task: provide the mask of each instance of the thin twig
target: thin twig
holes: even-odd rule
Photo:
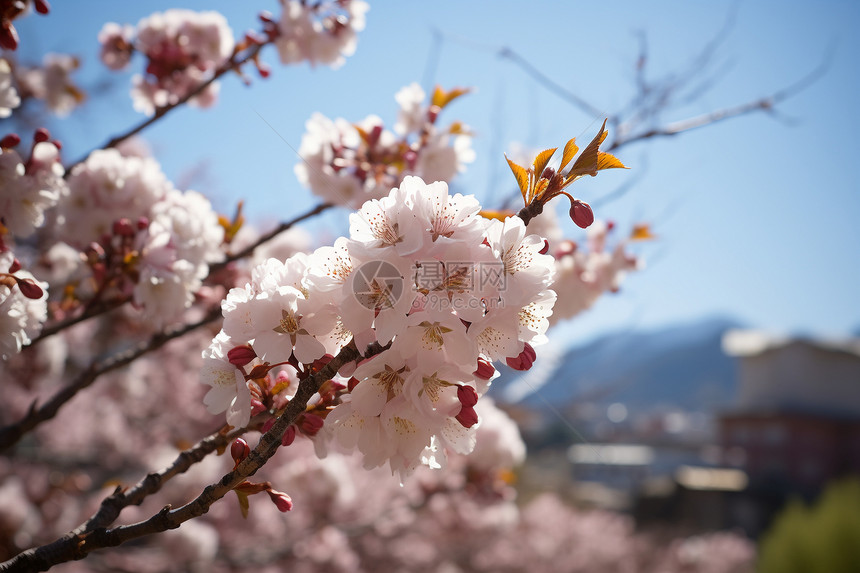
[[[231,71],[236,70],[249,61],[255,59],[265,45],[272,43],[274,39],[267,39],[261,43],[252,45],[242,56],[240,52],[233,54],[230,59],[215,70],[212,76],[197,86],[175,102],[157,108],[152,116],[143,121],[124,132],[113,137],[97,149],[106,149],[115,147],[124,141],[140,132],[162,118],[174,109],[183,105],[199,94],[225,74]],[[69,165],[66,169],[65,177],[69,176],[74,167],[84,162],[91,152]]]
[[[94,361],[70,383],[59,390],[45,403],[37,407],[34,403],[22,419],[0,429],[0,451],[8,450],[20,440],[22,436],[40,424],[54,417],[61,406],[70,400],[81,390],[89,386],[101,375],[126,365],[147,353],[159,348],[169,341],[184,335],[221,317],[221,309],[217,307],[210,310],[205,317],[195,322],[155,334],[149,340],[143,341],[131,348]]]
[[[176,509],[168,505],[147,520],[126,526],[119,526],[111,529],[99,528],[84,532],[73,531],[49,544],[27,550],[0,565],[0,572],[15,571],[43,571],[57,564],[86,557],[93,550],[120,545],[126,541],[176,528],[182,523],[206,513],[211,505],[261,468],[276,452],[287,429],[305,409],[309,400],[318,390],[321,383],[332,378],[342,366],[363,356],[351,342],[320,371],[300,381],[296,394],[270,430],[261,436],[259,443],[246,459],[241,462],[236,469],[226,474],[217,482],[208,486],[192,501]],[[380,353],[389,347],[375,344],[370,346],[363,357],[369,357]]]

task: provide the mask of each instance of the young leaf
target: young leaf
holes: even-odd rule
[[[489,219],[496,219],[502,221],[509,217],[514,216],[515,213],[512,211],[508,211],[504,210],[500,211],[492,210],[483,210],[478,213],[483,217]]]
[[[595,176],[598,171],[598,150],[599,146],[605,139],[607,135],[605,128],[606,121],[605,119],[599,132],[583,151],[579,157],[574,163],[568,175],[569,178],[576,175],[590,175]]]
[[[505,155],[505,157],[512,171],[516,178],[524,200],[525,202],[529,189],[529,176],[526,169],[512,161]]]
[[[540,200],[549,183],[549,180],[545,178],[541,178],[536,183],[534,191],[532,195],[531,200]]]
[[[575,156],[579,149],[575,142],[575,138],[571,138],[567,143],[564,149],[561,164],[559,167],[559,171],[562,171],[573,158]]]
[[[608,153],[602,152],[598,152],[597,171],[601,170],[615,168],[620,168],[627,169],[627,167],[618,159],[614,156]]]
[[[441,109],[445,107],[455,99],[469,92],[469,88],[454,88],[450,91],[447,92],[439,86],[436,86],[431,100],[431,104],[437,106]]]
[[[246,493],[234,490],[237,496],[239,503],[240,508],[243,518],[247,519],[249,511],[249,501],[248,496]]]
[[[557,149],[556,147],[551,149],[547,149],[541,152],[537,156],[534,161],[534,173],[536,178],[540,178],[546,166]]]
[[[638,224],[633,227],[631,232],[630,239],[634,241],[651,240],[657,237],[651,232],[650,225],[646,224]]]

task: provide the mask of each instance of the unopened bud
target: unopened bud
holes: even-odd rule
[[[476,412],[472,406],[463,406],[458,414],[455,418],[460,424],[466,428],[470,428],[475,425],[478,421],[478,416]]]
[[[523,371],[530,369],[536,359],[536,354],[533,348],[528,343],[524,343],[524,350],[516,357],[510,357],[506,358],[507,365],[513,369]]]
[[[13,148],[20,144],[21,139],[18,135],[14,133],[10,133],[2,138],[0,141],[0,148],[8,149]]]
[[[145,216],[140,216],[137,220],[136,224],[139,231],[140,230],[144,230],[148,228],[150,223],[149,219]]]
[[[324,419],[314,414],[304,413],[299,420],[300,429],[307,435],[312,436],[316,435],[323,426],[324,424]]]
[[[294,441],[296,436],[296,425],[290,425],[287,429],[282,438],[281,442],[283,446],[287,446],[291,445]]]
[[[288,494],[271,489],[270,488],[267,492],[271,499],[280,512],[287,512],[291,510],[293,506],[290,496]]]
[[[0,26],[0,47],[7,50],[13,51],[17,49],[19,41],[17,32],[10,20],[3,20]]]
[[[459,385],[457,391],[458,400],[459,400],[463,407],[473,407],[477,402],[479,397],[476,389],[471,386],[465,385]]]
[[[544,243],[542,248],[540,249],[539,254],[546,254],[549,250],[550,245],[547,239],[542,240]]]
[[[484,358],[478,358],[477,363],[477,369],[473,373],[473,375],[480,379],[485,380],[489,380],[495,375],[496,371],[492,363]]]
[[[615,227],[616,225],[614,221],[612,220],[608,220],[606,223],[607,232],[608,231],[612,231]]]
[[[51,141],[51,145],[52,144],[56,147],[58,151],[62,150],[63,146],[61,142],[59,140],[55,139]]]
[[[22,294],[27,298],[37,300],[43,296],[44,292],[40,286],[30,279],[19,279],[16,277],[17,284]]]
[[[46,128],[42,127],[37,129],[34,133],[34,137],[33,138],[35,143],[47,142],[51,139],[50,133]]]
[[[256,415],[264,412],[268,409],[259,399],[253,398],[250,400],[251,408],[251,417]]]
[[[260,431],[265,434],[267,432],[272,428],[276,421],[276,418],[269,418],[262,426]]]
[[[10,273],[14,273],[21,269],[22,267],[21,263],[20,262],[17,258],[13,258],[12,264],[11,264],[8,272]]]
[[[128,218],[121,218],[113,222],[112,230],[114,235],[126,237],[133,237],[136,233],[135,229]]]
[[[241,438],[237,438],[231,446],[231,455],[237,466],[240,463],[250,455],[250,447],[245,440]]]
[[[574,200],[571,206],[569,213],[570,217],[576,225],[583,229],[589,227],[594,221],[594,215],[590,206],[585,202],[578,200]]]
[[[45,15],[50,12],[50,6],[47,0],[35,0],[34,4],[36,12],[40,14]]]
[[[347,386],[348,392],[352,392],[357,385],[358,385],[360,381],[356,378],[355,377],[351,377],[348,382]]]
[[[256,358],[256,354],[252,347],[246,344],[244,345],[237,346],[229,350],[227,354],[228,360],[233,365],[240,368],[248,364]]]

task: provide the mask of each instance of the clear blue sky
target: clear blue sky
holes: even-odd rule
[[[224,212],[242,197],[255,220],[285,219],[316,202],[293,177],[294,153],[256,115],[261,114],[297,149],[308,117],[315,111],[358,121],[372,112],[393,123],[396,90],[413,81],[426,82],[435,28],[445,33],[432,79],[446,86],[474,86],[477,91],[446,109],[447,119],[461,119],[475,129],[478,160],[454,183],[458,190],[484,198],[504,196],[515,188],[501,154],[512,140],[534,147],[558,146],[572,136],[591,137],[600,123],[532,81],[519,69],[494,53],[506,45],[597,107],[611,112],[624,104],[631,93],[638,30],[648,34],[652,78],[682,67],[719,30],[734,6],[736,20],[717,55],[727,65],[714,88],[697,102],[665,117],[675,120],[748,101],[790,84],[818,65],[830,47],[833,51],[827,75],[778,109],[797,123],[791,127],[763,115],[746,116],[669,139],[628,146],[618,153],[631,172],[608,172],[574,187],[575,195],[595,201],[632,177],[640,177],[632,192],[598,210],[598,216],[615,219],[622,228],[638,221],[651,221],[660,240],[641,249],[649,268],[629,278],[620,294],[605,299],[563,333],[577,340],[618,327],[655,327],[717,314],[733,316],[753,326],[774,330],[841,334],[860,327],[860,243],[858,177],[852,172],[860,126],[857,104],[860,2],[593,2],[456,1],[419,2],[373,1],[356,53],[341,70],[278,67],[273,49],[263,55],[274,67],[273,77],[247,88],[233,76],[222,83],[221,100],[213,110],[183,109],[143,133],[174,182],[196,173],[192,186],[210,196]],[[70,161],[143,117],[131,109],[127,75],[111,75],[98,63],[96,35],[105,20],[134,23],[151,12],[175,6],[223,11],[237,35],[256,24],[256,11],[280,9],[276,0],[162,2],[83,1],[54,3],[50,17],[31,16],[18,22],[25,59],[49,51],[75,52],[83,58],[83,84],[114,77],[117,85],[89,102],[81,114],[55,124]],[[309,227],[320,237],[328,237],[347,220],[343,210]]]

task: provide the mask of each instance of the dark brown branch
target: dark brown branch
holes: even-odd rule
[[[197,86],[175,102],[157,108],[152,116],[143,121],[124,132],[115,136],[97,149],[106,149],[115,147],[127,139],[135,135],[167,115],[172,110],[183,105],[196,96],[200,94],[213,83],[227,73],[234,70],[238,71],[242,65],[258,57],[262,48],[274,40],[270,39],[259,44],[255,44],[245,50],[244,54],[240,52],[234,53],[229,60],[216,69],[211,77]],[[74,167],[86,161],[89,153],[70,164],[66,169],[65,177],[69,176]]]
[[[46,402],[37,408],[34,404],[22,419],[0,429],[0,451],[5,451],[18,442],[22,436],[43,422],[54,417],[61,406],[71,399],[81,390],[89,386],[101,375],[126,365],[143,355],[159,348],[169,341],[182,336],[206,324],[213,322],[222,315],[219,307],[210,310],[205,317],[196,322],[171,329],[151,336],[149,340],[143,341],[131,348],[111,355],[106,358],[94,361],[70,383],[59,390]]]
[[[210,275],[220,270],[230,263],[250,255],[262,244],[269,241],[279,234],[289,229],[300,222],[313,217],[325,211],[334,206],[325,202],[314,207],[310,210],[302,214],[297,216],[291,220],[280,223],[277,227],[261,236],[254,242],[241,250],[231,254],[223,261],[210,266]]]
[[[0,572],[15,571],[43,571],[59,563],[82,559],[94,550],[119,545],[129,540],[177,528],[181,523],[206,513],[211,505],[261,468],[275,453],[286,430],[306,408],[309,400],[318,390],[321,383],[331,378],[343,365],[361,358],[361,354],[351,342],[317,373],[301,381],[294,397],[269,431],[262,435],[258,444],[248,457],[234,470],[224,475],[221,480],[206,487],[196,499],[176,509],[168,505],[147,520],[126,526],[120,526],[110,529],[98,528],[82,533],[74,531],[49,544],[25,551],[4,563],[0,564]],[[388,348],[374,343],[363,356],[370,357]]]

